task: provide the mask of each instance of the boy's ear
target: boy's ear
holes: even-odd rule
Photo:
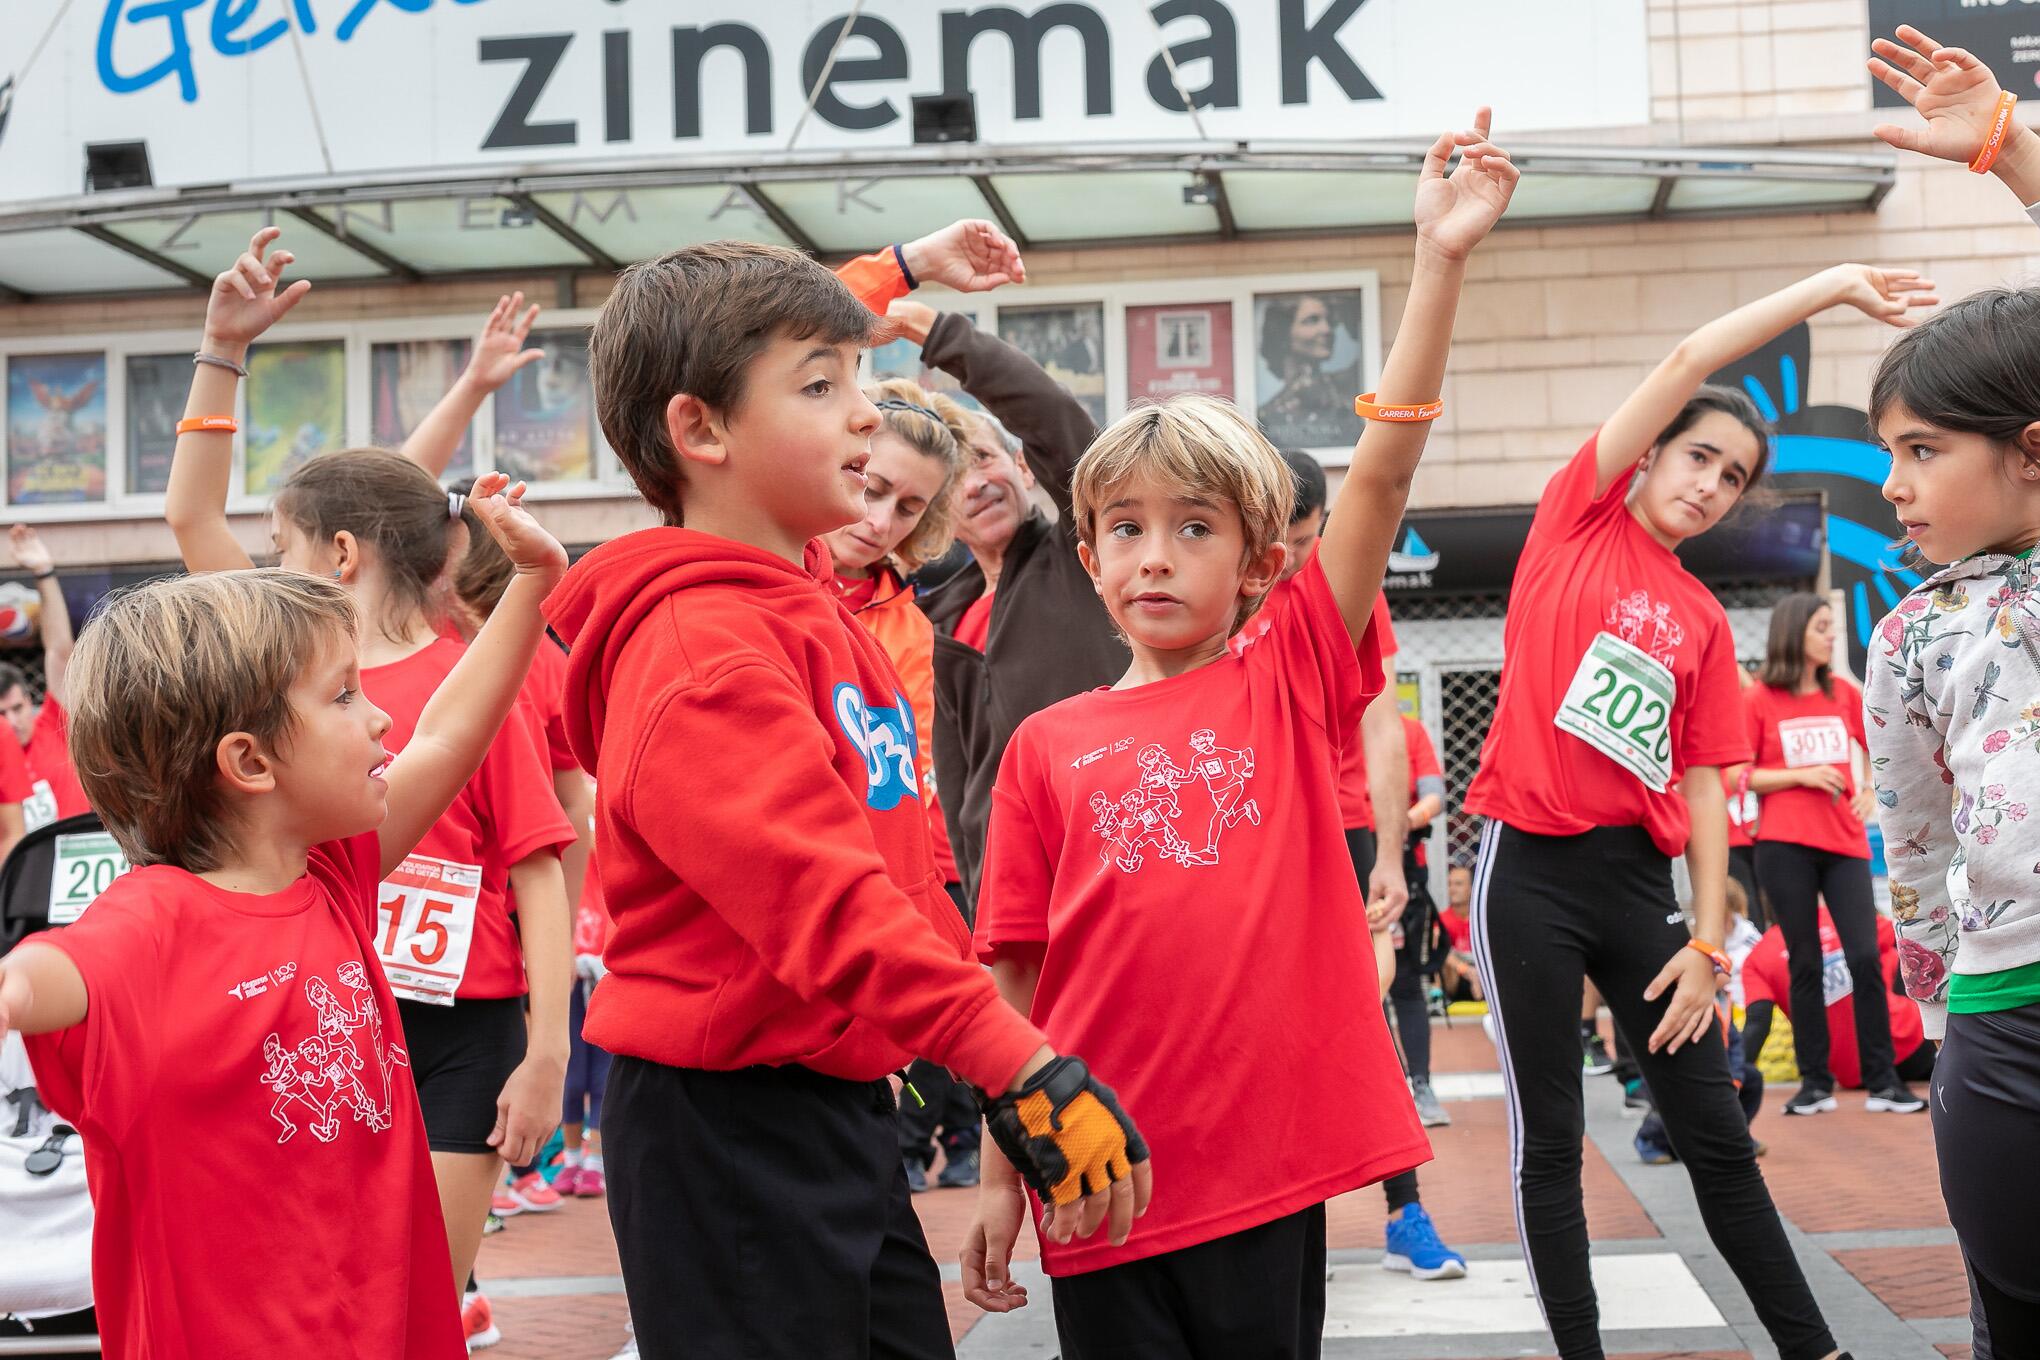
[[[1282,569],[1288,558],[1287,543],[1278,540],[1251,558],[1246,564],[1239,591],[1242,598],[1264,596],[1280,579]]]
[[[665,412],[668,437],[682,460],[717,466],[727,460],[727,451],[722,422],[717,412],[691,394],[679,393],[670,398]]]
[[[248,733],[237,731],[223,736],[215,747],[216,772],[230,792],[247,795],[271,792],[276,788],[276,771],[274,759],[258,740]]]
[[[1096,554],[1091,544],[1080,540],[1077,546],[1077,551],[1082,565],[1091,578],[1095,590],[1102,602],[1104,595],[1100,567]]]

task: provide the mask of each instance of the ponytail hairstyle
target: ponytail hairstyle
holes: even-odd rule
[[[475,480],[471,475],[448,484],[448,492],[463,498],[462,518],[468,529],[466,549],[452,565],[451,575],[452,603],[466,614],[468,622],[477,630],[492,614],[515,574],[515,566],[467,502]]]
[[[378,617],[369,621],[390,641],[402,641],[420,615],[436,627],[443,613],[434,589],[444,574],[462,521],[458,504],[422,467],[395,453],[378,449],[350,449],[316,456],[294,471],[274,499],[274,510],[315,542],[326,543],[344,531],[376,559],[388,588]]]
[[[1869,415],[1873,429],[1896,404],[1925,421],[1952,432],[1978,434],[2004,445],[2015,445],[2024,427],[2040,419],[2040,288],[1988,288],[1947,306],[1917,326],[1902,332],[1884,353],[1872,383]],[[2022,457],[2031,464],[2033,457],[2021,450]]]
[[[1811,620],[1821,609],[1829,607],[1829,601],[1820,594],[1796,591],[1777,602],[1771,616],[1765,659],[1759,678],[1761,684],[1788,694],[1796,693],[1804,671],[1806,630]],[[1833,698],[1832,670],[1828,664],[1816,668],[1815,679],[1822,693]]]
[[[1738,497],[1738,503],[1756,487],[1768,470],[1771,458],[1774,429],[1749,396],[1740,390],[1717,384],[1708,384],[1700,386],[1653,443],[1654,452],[1687,431],[1708,413],[1726,414],[1743,426],[1757,441],[1758,455],[1747,483]]]
[[[890,559],[903,577],[945,554],[953,540],[950,488],[962,464],[970,434],[969,413],[951,398],[931,393],[909,378],[890,378],[865,387],[865,395],[879,406],[885,429],[921,455],[937,461],[943,469],[943,482],[930,500],[914,530],[891,552]]]

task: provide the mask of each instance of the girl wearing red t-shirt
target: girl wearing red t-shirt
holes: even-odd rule
[[[500,729],[479,769],[405,862],[382,883],[377,948],[397,1001],[432,1156],[456,1282],[469,1277],[493,1189],[504,1168],[529,1162],[558,1124],[566,1061],[571,928],[559,851],[575,838],[551,790],[530,713],[520,704]],[[290,473],[277,493],[269,530],[282,566],[337,581],[349,592],[361,617],[362,691],[391,718],[387,747],[398,752],[411,740],[419,715],[466,649],[456,637],[445,636],[434,606],[460,534],[462,498],[446,493],[424,469],[392,452],[350,450],[315,457]],[[310,290],[305,280],[279,290],[277,275],[294,257],[271,249],[279,229],[266,227],[214,286],[186,418],[209,423],[178,436],[165,511],[188,570],[211,572],[252,566],[225,515],[235,451],[230,413],[248,348]],[[469,1309],[470,1336],[488,1334],[485,1302]]]
[[[1868,1110],[1913,1113],[1926,1105],[1901,1082],[1895,1070],[1888,1009],[1882,996],[1866,822],[1874,810],[1873,792],[1855,779],[1855,752],[1865,746],[1862,691],[1831,672],[1834,644],[1833,610],[1821,595],[1791,594],[1774,606],[1763,674],[1744,694],[1748,735],[1756,757],[1748,772],[1750,789],[1761,797],[1755,858],[1760,882],[1784,936],[1790,964],[1795,1045],[1802,1086],[1786,1105],[1786,1114],[1809,1115],[1837,1109],[1825,1006],[1818,908],[1824,898],[1854,986],[1857,1044]]]
[[[904,578],[945,552],[952,540],[950,494],[970,434],[965,410],[948,397],[929,393],[912,380],[894,378],[864,389],[882,415],[881,427],[872,435],[863,519],[825,535],[839,598],[883,647],[894,664],[916,727],[915,765],[925,789],[932,785],[931,754],[935,720],[933,626],[915,603],[915,590]],[[920,1099],[900,1102],[900,1143],[910,1188],[925,1190],[938,1126],[946,1156],[940,1184],[950,1188],[977,1184],[979,1118],[972,1094],[938,1065],[917,1058],[907,1077]],[[928,818],[948,892],[968,920],[939,804],[928,798]]]
[[[1580,1184],[1580,1138],[1584,1115],[1575,1024],[1584,980],[1602,993],[1693,1176],[1709,1233],[1741,1281],[1785,1360],[1818,1360],[1835,1348],[1767,1195],[1720,1043],[1696,1042],[1713,1024],[1717,972],[1724,973],[1726,826],[1720,768],[1748,760],[1731,635],[1722,606],[1680,563],[1675,548],[1716,525],[1764,470],[1769,430],[1743,393],[1701,385],[1709,373],[1817,312],[1846,303],[1895,325],[1927,297],[1918,276],[1844,265],[1822,272],[1707,324],[1680,343],[1546,487],[1518,564],[1506,621],[1500,699],[1465,809],[1487,817],[1475,887],[1472,929],[1508,1091],[1520,1229],[1547,1321],[1565,1358],[1602,1355]],[[1693,873],[1697,939],[1689,933],[1673,890],[1670,858],[1683,852]]]

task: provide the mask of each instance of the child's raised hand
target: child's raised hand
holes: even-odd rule
[[[520,370],[544,357],[545,350],[524,347],[541,309],[537,303],[524,307],[525,296],[522,291],[500,298],[474,343],[472,355],[463,376],[464,380],[482,394],[497,391]]]
[[[295,260],[289,251],[268,249],[282,234],[278,227],[264,227],[253,236],[249,247],[230,268],[216,277],[209,299],[205,327],[205,348],[209,353],[225,349],[244,349],[290,311],[312,289],[309,280],[298,280],[279,293],[277,287],[281,271]]]
[[[1447,258],[1463,260],[1486,237],[1507,208],[1520,174],[1506,152],[1490,141],[1491,108],[1478,108],[1473,131],[1442,134],[1427,152],[1416,195],[1414,218],[1420,242]],[[1448,177],[1446,167],[1456,147],[1461,158]]]
[[[1904,128],[1882,123],[1873,130],[1876,137],[1895,147],[1967,165],[1986,144],[2002,89],[1988,68],[1964,49],[1942,47],[1915,27],[1901,26],[1897,31],[1898,42],[1880,38],[1871,43],[1876,55],[1867,62],[1871,74],[1910,103],[1925,120],[1925,126]]]
[[[15,524],[9,532],[10,544],[16,561],[20,568],[38,576],[55,570],[53,558],[35,530],[24,524]]]
[[[978,219],[966,219],[901,246],[902,255],[916,283],[938,282],[961,292],[987,291],[1012,282],[1025,282],[1026,272],[1017,245],[993,223]]]
[[[478,477],[467,502],[520,573],[557,579],[567,568],[566,550],[521,504],[527,486],[521,481],[512,484],[508,476],[497,471]]]
[[[1936,306],[1939,301],[1933,281],[1912,270],[1888,270],[1857,264],[1844,264],[1831,270],[1839,290],[1836,302],[1854,307],[1866,315],[1896,328],[1910,328],[1921,319],[1910,314],[1913,309]]]

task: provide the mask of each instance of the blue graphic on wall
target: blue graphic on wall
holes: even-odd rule
[[[912,707],[904,696],[896,695],[896,707],[872,707],[856,684],[840,682],[831,693],[834,712],[846,736],[863,757],[866,769],[868,806],[881,811],[890,810],[907,797],[920,797],[914,758],[917,753],[917,732]]]
[[[1771,474],[1782,490],[1816,490],[1826,493],[1825,523],[1833,585],[1845,593],[1850,621],[1847,640],[1854,672],[1863,675],[1873,627],[1923,576],[1903,564],[1897,543],[1903,532],[1880,490],[1890,464],[1882,448],[1871,441],[1867,413],[1854,407],[1803,404],[1805,376],[1810,367],[1810,327],[1802,322],[1764,347],[1718,370],[1709,381],[1745,391],[1777,429]]]

